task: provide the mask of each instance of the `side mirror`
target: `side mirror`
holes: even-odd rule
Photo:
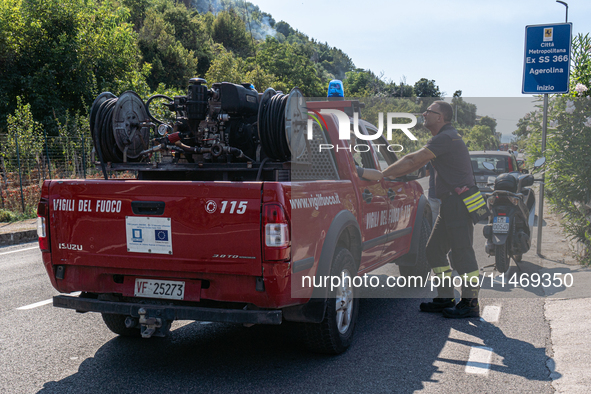
[[[545,157],[541,157],[537,159],[534,164],[534,168],[538,168],[542,166],[545,162],[546,161]]]
[[[483,162],[482,164],[486,169],[494,171],[495,169],[495,167],[492,163],[488,162]]]

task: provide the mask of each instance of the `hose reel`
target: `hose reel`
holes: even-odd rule
[[[103,92],[93,102],[90,113],[90,126],[96,150],[101,161],[115,163],[148,160],[154,152],[163,149],[172,151],[177,159],[184,155],[190,163],[195,161],[216,163],[247,162],[256,161],[250,158],[255,156],[259,162],[264,158],[281,162],[302,160],[307,146],[306,134],[307,116],[306,103],[300,90],[296,87],[287,95],[278,93],[270,87],[261,95],[249,84],[214,83],[208,90],[204,79],[192,78],[187,95],[171,98],[157,94],[149,98],[146,104],[134,91],[126,91],[119,98],[109,92]],[[177,114],[174,121],[165,123],[151,116],[149,105],[156,98],[163,98],[170,102],[162,104]],[[149,132],[158,125],[158,134]]]
[[[135,92],[127,91],[118,97],[109,92],[103,92],[93,102],[90,113],[90,126],[92,138],[99,157],[105,162],[140,161],[140,152],[148,148],[150,139],[149,130],[145,122],[148,118],[145,105],[140,97]]]

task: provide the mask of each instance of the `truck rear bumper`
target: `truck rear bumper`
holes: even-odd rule
[[[53,306],[68,309],[73,309],[79,312],[97,312],[111,314],[118,314],[135,317],[139,317],[138,309],[142,308],[146,311],[148,316],[157,317],[171,321],[176,320],[189,320],[234,323],[261,324],[270,324],[277,325],[282,323],[282,310],[247,310],[212,308],[186,306],[158,305],[105,301],[93,299],[60,295],[53,297]]]

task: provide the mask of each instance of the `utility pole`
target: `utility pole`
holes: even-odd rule
[[[540,186],[540,190],[538,222],[537,225],[538,229],[537,240],[537,248],[536,252],[541,257],[542,232],[543,222],[543,206],[544,200],[545,178],[545,174],[543,171],[542,176],[542,180]],[[547,123],[548,101],[548,93],[544,94],[543,115],[542,140],[541,146],[541,150],[542,156],[544,156],[546,147]],[[556,0],[557,3],[563,4],[566,8],[566,12],[565,23],[568,23],[568,5],[565,1]]]

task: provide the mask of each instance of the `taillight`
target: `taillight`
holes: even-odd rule
[[[264,242],[264,260],[283,261],[290,259],[290,244],[291,244],[288,219],[282,206],[276,203],[267,203],[263,205],[263,220]]]
[[[39,239],[39,247],[42,252],[50,252],[49,231],[48,227],[49,221],[49,208],[48,199],[42,198],[38,205],[37,216],[37,232]]]
[[[518,197],[508,196],[507,197],[507,198],[513,205],[518,206],[520,202],[520,199]]]

